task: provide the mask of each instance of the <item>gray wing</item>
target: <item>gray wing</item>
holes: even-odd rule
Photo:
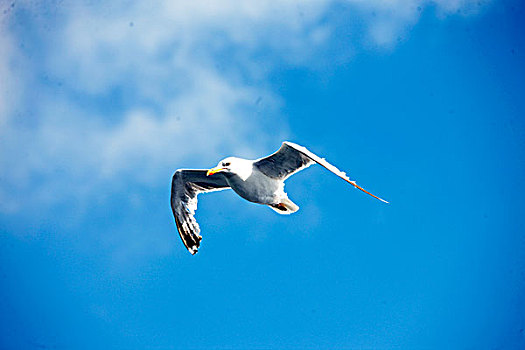
[[[284,180],[293,174],[309,166],[314,163],[313,159],[303,152],[299,151],[299,146],[290,142],[284,142],[278,151],[264,158],[257,160],[254,164],[261,172],[267,176],[275,179]]]
[[[192,255],[196,253],[200,245],[201,237],[200,232],[200,228],[194,217],[195,211],[197,208],[197,194],[202,193],[227,189],[230,187],[221,173],[206,176],[207,170],[187,169],[179,169],[174,174],[172,179],[171,198],[171,206],[178,232],[185,246]]]
[[[315,163],[319,164],[336,175],[367,194],[388,204],[388,202],[372,194],[356,184],[356,182],[349,179],[347,175],[325,160],[314,154],[304,147],[291,142],[285,141],[278,151],[264,158],[257,160],[254,164],[262,173],[269,177],[281,180],[284,180],[295,173]]]

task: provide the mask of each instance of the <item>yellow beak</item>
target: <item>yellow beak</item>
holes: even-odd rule
[[[209,169],[206,174],[207,176],[212,175],[218,172],[220,172],[226,170],[225,168],[218,167],[214,167],[216,168]]]

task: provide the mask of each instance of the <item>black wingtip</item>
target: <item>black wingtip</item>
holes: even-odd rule
[[[191,255],[195,255],[198,251],[202,237],[199,235],[193,235],[190,233],[185,232],[177,216],[175,216],[175,220],[177,229],[180,237],[183,243]],[[192,241],[189,244],[188,240]]]

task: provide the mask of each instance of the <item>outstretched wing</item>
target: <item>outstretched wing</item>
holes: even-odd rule
[[[200,193],[228,189],[229,186],[223,175],[219,173],[207,176],[207,170],[179,169],[174,174],[172,179],[171,198],[171,206],[178,232],[185,246],[192,255],[196,253],[200,245],[201,237],[200,232],[200,228],[194,217],[195,211],[197,208],[197,195]]]
[[[351,181],[346,174],[338,169],[323,158],[319,157],[304,147],[291,142],[285,141],[278,151],[264,158],[257,160],[254,164],[260,171],[269,177],[277,179],[284,180],[295,173],[310,166],[315,162],[327,169],[360,190],[388,204],[388,202],[374,195],[357,185],[355,181]]]

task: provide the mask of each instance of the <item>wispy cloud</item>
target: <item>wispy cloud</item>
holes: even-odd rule
[[[465,0],[425,1],[408,0],[288,1],[167,1],[134,3],[126,1],[100,2],[61,2],[50,5],[28,0],[4,5],[0,29],[0,165],[2,169],[0,187],[0,212],[16,212],[29,205],[55,205],[74,193],[82,199],[99,185],[119,181],[129,181],[154,186],[177,167],[185,165],[205,166],[225,155],[255,156],[288,135],[287,122],[278,112],[283,102],[266,81],[270,72],[283,65],[313,67],[333,38],[335,23],[331,21],[334,5],[349,9],[347,21],[363,21],[366,36],[357,35],[351,46],[393,47],[397,36],[415,24],[424,8],[433,6],[441,17],[461,11],[474,12],[480,2]],[[257,133],[258,127],[264,127],[265,133]]]

